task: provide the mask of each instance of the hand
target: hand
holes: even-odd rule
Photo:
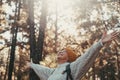
[[[119,34],[119,32],[115,31],[111,32],[113,33],[107,34],[106,30],[103,34],[101,39],[103,44],[104,44],[113,40],[116,39]]]

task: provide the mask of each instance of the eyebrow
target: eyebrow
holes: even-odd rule
[[[61,49],[61,51],[66,49],[63,49],[65,48]]]
[[[58,54],[60,52],[66,52],[66,50],[64,49],[59,51],[58,50]]]

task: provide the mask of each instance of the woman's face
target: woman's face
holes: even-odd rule
[[[57,54],[57,60],[68,60],[68,55],[66,51],[67,50],[62,49],[64,50],[59,51]]]

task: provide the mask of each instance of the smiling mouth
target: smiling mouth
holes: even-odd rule
[[[61,56],[57,56],[57,59],[60,59]]]

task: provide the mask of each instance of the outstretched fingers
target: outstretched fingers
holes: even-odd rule
[[[120,33],[116,31],[115,31],[111,33],[112,39],[113,40],[117,38],[117,37]]]

